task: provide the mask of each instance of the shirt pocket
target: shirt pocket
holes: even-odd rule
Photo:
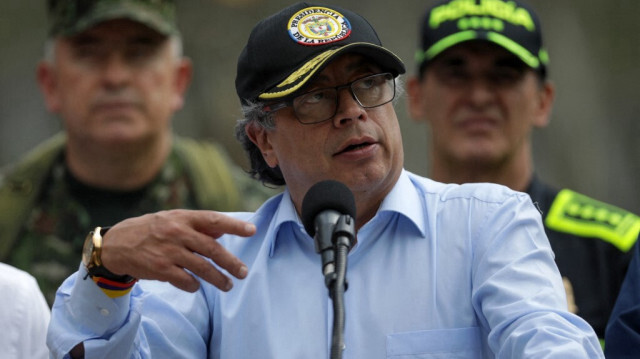
[[[460,328],[437,330],[428,330],[398,333],[387,335],[387,359],[417,359],[482,358],[482,346],[480,338],[480,329],[477,327],[470,327],[466,328]]]

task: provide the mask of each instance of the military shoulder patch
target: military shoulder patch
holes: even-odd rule
[[[600,238],[612,244],[622,251],[627,252],[635,243],[640,232],[640,217],[623,209],[604,203],[567,189],[563,189],[556,197],[545,220],[546,227],[554,230],[580,236],[594,238]]]

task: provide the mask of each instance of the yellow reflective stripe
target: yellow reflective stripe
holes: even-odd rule
[[[525,48],[514,41],[503,35],[492,32],[488,32],[487,35],[488,40],[500,45],[511,52],[516,55],[526,64],[530,67],[535,69],[539,67],[540,63],[537,57],[530,52]]]
[[[549,62],[549,57],[548,53],[545,49],[541,49],[539,52],[538,57],[540,60],[542,64],[547,65]]]
[[[517,56],[526,64],[530,67],[536,69],[539,67],[541,62],[544,64],[548,63],[548,55],[544,49],[540,51],[540,59],[523,47],[507,37],[498,33],[492,32],[487,32],[486,36],[488,40],[501,46]],[[432,59],[445,50],[460,43],[471,40],[479,39],[476,31],[468,30],[451,35],[444,38],[437,42],[424,52],[420,51],[416,52],[415,59],[417,63],[422,63],[423,61]]]
[[[612,244],[622,251],[626,252],[634,245],[640,232],[640,217],[617,207],[593,199],[565,188],[556,197],[545,220],[546,227],[558,231],[585,237],[599,238]]]
[[[468,30],[450,35],[440,40],[427,49],[422,56],[418,55],[417,54],[416,59],[421,56],[421,60],[419,62],[432,59],[443,51],[451,47],[452,46],[465,41],[472,40],[477,38],[476,32],[472,30]]]

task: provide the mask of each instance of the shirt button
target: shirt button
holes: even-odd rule
[[[105,316],[107,316],[111,313],[110,312],[108,309],[104,308],[100,309],[100,315],[107,317]]]

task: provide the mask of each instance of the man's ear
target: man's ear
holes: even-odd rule
[[[553,105],[555,98],[555,87],[553,83],[549,81],[545,81],[540,90],[539,95],[539,99],[533,125],[540,128],[545,127],[549,124],[551,116]]]
[[[52,64],[43,60],[38,65],[36,71],[37,82],[44,97],[45,103],[48,110],[53,113],[58,113],[60,109],[60,101],[58,87],[55,70]]]
[[[176,73],[174,85],[175,92],[174,105],[174,110],[176,111],[182,108],[184,104],[185,95],[188,88],[191,83],[193,74],[193,67],[192,62],[189,58],[183,57],[176,68]]]
[[[411,76],[406,83],[407,95],[407,107],[410,117],[415,121],[423,121],[425,113],[424,108],[422,101],[422,89],[420,80],[415,76]]]
[[[250,123],[245,126],[245,131],[250,140],[259,148],[265,161],[271,168],[275,168],[278,164],[278,160],[275,152],[269,138],[269,133],[264,127],[254,123]]]

